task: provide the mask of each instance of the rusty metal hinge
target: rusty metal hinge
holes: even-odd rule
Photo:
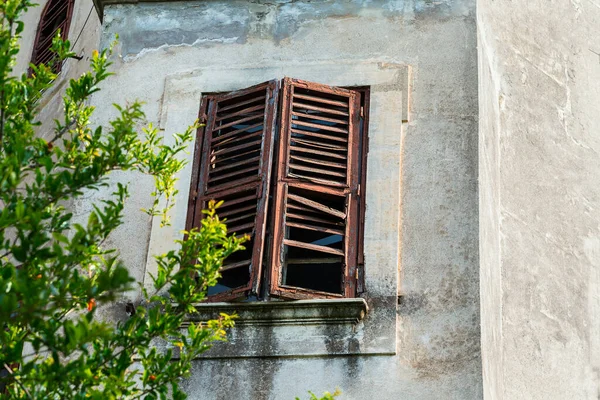
[[[198,191],[196,190],[194,190],[193,193],[193,200],[195,201],[197,199],[198,195]]]
[[[359,278],[359,272],[357,267],[355,270],[355,279],[358,280]]]

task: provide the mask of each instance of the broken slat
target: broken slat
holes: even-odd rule
[[[346,217],[345,213],[319,203],[313,200],[308,199],[294,194],[288,193],[288,198],[297,202],[318,210],[328,214],[330,214],[342,219]]]
[[[293,222],[288,221],[286,224],[288,227],[292,227],[300,229],[312,230],[318,232],[334,234],[344,236],[344,231],[336,229],[329,228],[316,226],[316,225],[305,224]]]
[[[343,224],[342,222],[338,222],[316,217],[311,215],[305,215],[288,212],[286,214],[286,218],[302,220],[310,221],[318,223],[322,223],[326,224],[342,226]]]
[[[286,245],[316,251],[337,255],[344,256],[344,251],[342,250],[331,248],[324,246],[307,243],[302,242],[288,239],[284,239],[283,243]]]
[[[304,94],[294,93],[293,95],[294,99],[298,99],[311,101],[326,104],[340,107],[347,108],[349,107],[347,102],[333,100],[320,97],[313,96]]]
[[[295,108],[300,108],[310,110],[317,111],[330,114],[337,115],[345,116],[349,116],[348,112],[337,110],[330,109],[297,102],[293,102],[292,106]]]
[[[230,270],[245,266],[249,266],[251,263],[251,259],[247,259],[249,260],[245,260],[234,263],[229,264],[225,264],[222,266],[220,270],[221,272]]]

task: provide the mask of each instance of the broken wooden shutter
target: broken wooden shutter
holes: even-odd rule
[[[38,65],[42,63],[46,64],[52,60],[55,54],[51,52],[52,41],[57,34],[60,29],[62,39],[67,39],[73,8],[74,0],[49,0],[43,10],[35,40],[31,63]],[[59,72],[61,68],[61,63],[57,63],[54,67],[54,72]]]
[[[222,276],[217,285],[209,290],[209,300],[230,300],[258,290],[264,244],[273,150],[274,120],[279,92],[279,81],[270,81],[246,89],[224,94],[211,95],[204,97],[201,114],[205,113],[206,124],[197,137],[196,154],[188,217],[188,228],[199,226],[202,215],[201,211],[206,208],[209,200],[223,200],[224,204],[216,211],[219,217],[226,220],[228,232],[238,235],[250,234],[250,241],[245,243],[246,250],[237,252],[228,257],[221,271]]]
[[[358,126],[360,107],[360,98],[358,92],[288,78],[283,83],[280,140],[277,165],[272,269],[270,276],[270,291],[272,295],[289,298],[334,297],[351,297],[355,295],[356,285],[358,218],[359,153]]]

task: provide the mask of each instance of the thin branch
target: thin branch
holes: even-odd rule
[[[20,381],[15,375],[13,370],[5,363],[4,362],[4,367],[9,373],[13,378],[16,383],[21,387],[23,391],[27,394],[28,398],[33,399],[33,398],[30,393],[27,389]]]

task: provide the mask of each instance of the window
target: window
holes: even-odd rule
[[[206,125],[198,132],[190,194],[187,222],[188,229],[199,225],[203,210],[210,199],[225,200],[217,214],[226,220],[229,232],[238,235],[248,234],[250,238],[245,250],[233,254],[225,263],[219,283],[209,292],[210,300],[232,300],[249,296],[285,298],[289,299],[354,297],[361,289],[362,247],[369,88],[339,88],[284,77],[282,82],[275,80],[237,91],[203,96],[200,114]]]
[[[48,64],[55,55],[51,52],[52,40],[57,34],[60,29],[62,38],[66,40],[69,30],[70,22],[73,10],[73,6],[74,0],[49,0],[43,10],[36,36],[31,61],[34,65],[38,65],[42,63]],[[58,73],[62,66],[58,62],[54,67],[54,71]]]

